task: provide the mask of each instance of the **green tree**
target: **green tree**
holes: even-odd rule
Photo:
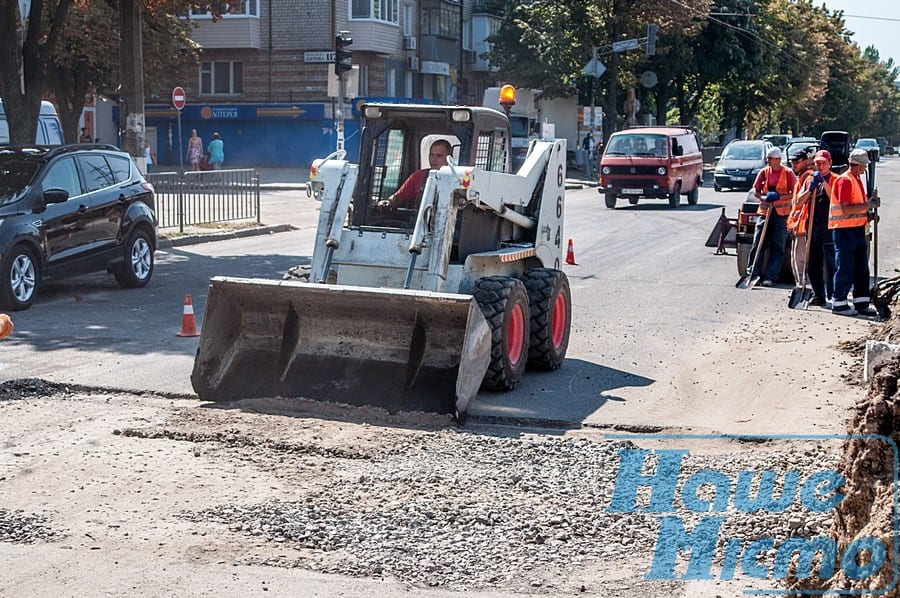
[[[77,128],[87,93],[93,91],[108,94],[115,94],[120,78],[118,26],[119,15],[116,5],[88,0],[75,0],[67,18],[65,30],[48,66],[48,83],[58,104],[66,142],[76,142],[78,135]],[[190,37],[190,24],[165,11],[176,7],[153,4],[142,12],[142,62],[147,91],[159,87],[156,81],[164,81],[171,73],[197,63],[198,55],[196,46]]]
[[[30,3],[29,15],[20,15],[18,0],[0,0],[0,13],[3,17],[0,21],[0,91],[9,127],[10,141],[16,144],[33,144],[35,140],[40,106],[44,95],[48,64],[51,56],[60,40],[72,0],[36,0]]]

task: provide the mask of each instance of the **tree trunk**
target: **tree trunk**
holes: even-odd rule
[[[144,159],[145,130],[142,55],[141,18],[141,8],[137,0],[120,0],[121,35],[120,58],[122,89],[120,107],[120,147],[134,158],[142,172],[146,171]]]
[[[84,65],[80,64],[72,70],[59,66],[53,65],[48,68],[48,80],[58,104],[58,113],[62,126],[65,143],[76,143],[79,139],[78,125],[84,107],[85,99],[88,89],[88,79],[87,70]]]

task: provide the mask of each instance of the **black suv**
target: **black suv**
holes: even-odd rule
[[[62,147],[30,146],[0,146],[0,307],[10,310],[27,309],[34,302],[43,279],[70,276],[105,270],[114,274],[119,284],[127,288],[143,287],[149,282],[154,268],[154,253],[157,243],[154,189],[143,177],[129,155],[109,145],[71,145]]]

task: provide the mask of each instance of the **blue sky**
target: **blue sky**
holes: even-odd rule
[[[863,49],[870,45],[874,45],[878,49],[881,60],[885,60],[889,57],[893,58],[895,65],[900,64],[900,8],[899,0],[824,0],[825,5],[830,11],[840,10],[844,12],[847,29],[854,32],[853,40]],[[816,0],[815,5],[821,5],[822,0]]]

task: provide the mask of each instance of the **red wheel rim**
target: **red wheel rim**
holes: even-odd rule
[[[567,318],[567,306],[563,293],[558,293],[554,301],[551,320],[551,340],[553,347],[557,349],[562,345],[565,334]]]
[[[516,304],[511,311],[508,325],[507,336],[507,354],[512,365],[516,365],[521,359],[524,345],[525,323],[524,313],[521,306]]]

